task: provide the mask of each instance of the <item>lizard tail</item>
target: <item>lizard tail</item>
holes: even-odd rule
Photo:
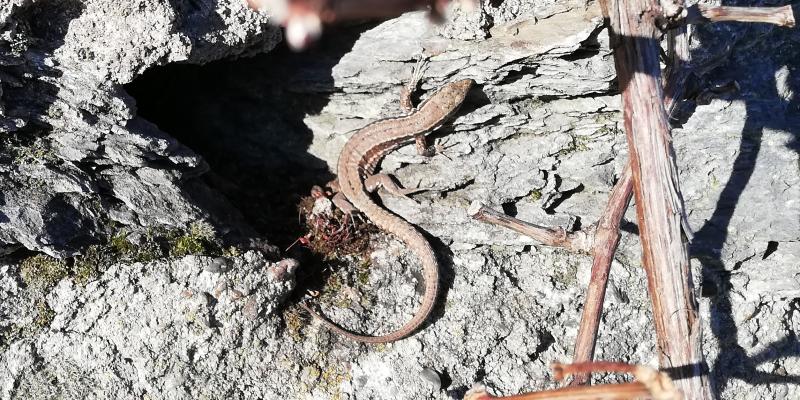
[[[409,246],[421,261],[425,283],[424,297],[420,306],[411,319],[397,329],[384,335],[376,336],[359,334],[348,330],[336,324],[312,309],[305,302],[300,305],[315,318],[320,320],[325,326],[336,333],[355,341],[375,344],[391,342],[408,337],[422,325],[431,313],[438,294],[438,267],[436,258],[432,248],[424,236],[409,223],[396,215],[380,207],[367,198],[368,204],[358,204],[357,207],[382,230],[394,234]]]

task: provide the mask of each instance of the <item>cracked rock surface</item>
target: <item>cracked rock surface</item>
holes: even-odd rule
[[[495,396],[554,387],[548,364],[570,360],[592,259],[540,245],[518,234],[471,220],[465,210],[476,200],[532,223],[585,231],[597,220],[627,158],[612,60],[598,7],[577,2],[491,2],[477,15],[458,14],[450,24],[432,28],[421,12],[383,22],[326,30],[319,47],[298,55],[279,49],[257,57],[193,66],[152,67],[181,60],[196,63],[272,49],[278,37],[265,15],[247,11],[238,2],[142,2],[112,7],[100,1],[51,2],[16,0],[0,7],[3,49],[0,53],[0,130],[5,146],[0,151],[0,238],[8,251],[21,246],[56,256],[73,255],[109,232],[108,219],[131,230],[157,225],[178,226],[208,218],[221,233],[235,230],[246,237],[256,230],[300,261],[275,262],[256,249],[217,257],[191,255],[143,262],[113,262],[87,282],[70,275],[43,289],[28,285],[16,252],[0,265],[0,398],[126,398],[459,399],[474,382],[484,383]],[[698,27],[692,37],[698,74],[674,121],[674,143],[690,222],[697,234],[690,246],[704,329],[704,347],[715,393],[723,399],[792,398],[800,388],[800,245],[800,91],[798,31],[762,26],[723,24]],[[382,204],[426,232],[439,257],[442,290],[434,314],[418,333],[406,340],[379,346],[358,345],[333,334],[301,311],[295,300],[315,276],[324,276],[317,302],[328,317],[354,331],[380,335],[404,323],[418,307],[422,282],[418,262],[407,246],[388,235],[373,232],[369,251],[320,263],[295,243],[298,198],[331,179],[339,151],[353,131],[376,119],[400,115],[398,94],[421,54],[429,61],[421,83],[423,94],[453,79],[472,78],[479,83],[455,118],[432,135],[440,154],[423,158],[409,145],[389,155],[380,166],[406,187],[427,188],[410,200],[379,193]],[[623,222],[623,236],[611,272],[597,348],[597,358],[656,365],[655,342],[633,206]],[[33,24],[41,13],[54,13],[73,22],[50,28]],[[49,88],[50,100],[19,100],[43,88]],[[33,79],[20,72],[33,65],[51,66]]]
[[[226,216],[224,203],[195,179],[208,169],[202,158],[147,121],[137,117],[134,101],[121,87],[147,68],[172,62],[205,63],[219,58],[269,50],[281,39],[276,29],[267,25],[268,17],[252,12],[238,1],[146,0],[116,4],[100,0],[35,1],[25,0],[0,3],[0,148],[0,249],[11,250],[20,246],[60,257],[74,255],[109,233],[111,224],[120,223],[133,230],[160,225],[181,227],[198,220],[225,221],[235,229],[235,217]]]

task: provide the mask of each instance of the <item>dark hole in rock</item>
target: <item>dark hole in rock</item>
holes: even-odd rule
[[[766,259],[778,249],[778,242],[774,241],[769,241],[766,249],[763,255],[762,259]]]
[[[466,393],[469,389],[467,386],[463,385],[459,385],[447,391],[446,392],[448,398],[457,399],[463,398]]]
[[[528,355],[531,361],[537,360],[541,355],[544,352],[552,346],[556,341],[552,334],[548,330],[538,331],[539,343],[533,353]]]
[[[623,231],[639,236],[639,231],[638,226],[636,223],[629,221],[623,219],[620,224],[620,230]]]
[[[334,178],[327,163],[308,151],[315,137],[304,120],[307,115],[318,115],[327,104],[330,94],[336,92],[331,70],[351,48],[362,32],[376,24],[370,23],[336,28],[326,28],[325,34],[315,48],[297,54],[282,45],[269,53],[247,58],[223,60],[203,65],[173,64],[149,70],[125,88],[134,97],[139,115],[202,156],[210,166],[210,171],[202,177],[208,186],[225,196],[239,211],[251,227],[288,256],[297,259],[303,267],[297,273],[298,288],[293,295],[297,301],[310,289],[320,290],[341,261],[328,259],[295,242],[307,233],[299,214],[298,206],[314,185],[324,186]]]
[[[516,205],[516,203],[512,202],[502,203],[502,209],[505,214],[511,217],[516,217],[518,211]]]
[[[601,33],[604,33],[604,29],[598,28],[585,40],[581,43],[580,48],[573,52],[561,58],[567,61],[575,61],[592,58],[601,52],[601,44],[598,37]]]
[[[446,369],[441,372],[441,387],[443,390],[447,390],[453,382],[452,378],[447,370]]]
[[[19,16],[20,25],[24,31],[26,28],[33,38],[41,39],[43,43],[52,43],[54,48],[61,46],[68,29],[68,24],[62,23],[62,21],[69,21],[78,17],[82,14],[85,8],[84,4],[77,0],[44,0],[22,7]]]
[[[575,220],[573,225],[571,229],[573,231],[580,231],[582,227],[582,221],[580,217],[581,216],[575,216]]]
[[[334,177],[325,162],[308,151],[313,139],[312,130],[303,122],[306,116],[320,113],[334,88],[331,70],[351,47],[365,26],[355,26],[336,30],[327,30],[322,43],[310,51],[297,54],[284,47],[254,57],[219,61],[203,65],[174,64],[152,69],[125,87],[134,98],[139,115],[155,124],[205,158],[212,170],[204,176],[206,183],[227,197],[245,217],[248,223],[272,243],[284,250],[302,234],[297,207],[301,198],[308,195],[313,184],[323,186]]]
[[[481,382],[485,378],[487,373],[485,368],[483,364],[483,362],[481,362],[481,367],[476,371],[474,381],[477,382]]]

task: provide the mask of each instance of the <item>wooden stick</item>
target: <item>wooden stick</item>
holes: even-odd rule
[[[593,232],[578,232],[568,233],[564,228],[549,228],[526,222],[506,215],[476,202],[471,205],[467,212],[472,218],[482,222],[498,225],[515,231],[532,238],[541,243],[548,246],[561,247],[574,252],[590,253],[592,248],[593,236]]]
[[[659,359],[662,368],[670,370],[677,384],[689,399],[710,399],[711,395],[704,369],[705,364],[701,348],[701,328],[690,274],[688,253],[684,238],[689,228],[682,224],[685,219],[667,116],[663,104],[664,96],[660,78],[659,51],[660,31],[656,28],[659,6],[654,0],[601,0],[608,11],[617,75],[622,89],[623,119],[630,152],[630,160],[639,227],[643,251],[643,263],[647,274],[649,292],[652,301]]]
[[[640,382],[629,382],[631,383],[611,384],[607,384],[591,386],[569,387],[559,389],[497,397],[489,394],[483,389],[475,389],[469,392],[465,395],[464,400],[571,400],[618,400],[647,399],[652,398],[650,392],[644,384]]]
[[[693,24],[700,24],[710,22],[720,22],[729,21],[744,22],[767,23],[785,27],[795,27],[795,19],[793,9],[791,5],[779,7],[744,7],[722,6],[709,6],[696,4],[687,9],[686,23]]]
[[[632,195],[633,182],[629,163],[622,176],[613,189],[604,213],[599,222],[593,249],[593,262],[590,282],[586,292],[583,312],[574,350],[573,363],[591,362],[593,358],[611,264],[619,242],[619,227]],[[667,65],[664,104],[667,115],[672,115],[678,102],[683,96],[686,81],[691,72],[689,64],[690,54],[686,25],[681,25],[669,32],[668,45],[668,54],[670,58]],[[590,374],[575,374],[572,385],[579,385],[589,382]],[[603,14],[608,18],[608,11],[604,9]],[[607,3],[602,3],[601,7],[606,7]]]
[[[677,389],[668,375],[645,366],[616,362],[601,361],[572,364],[564,364],[556,363],[552,364],[555,380],[562,380],[570,375],[592,372],[608,372],[632,374],[637,382],[591,386],[569,387],[565,388],[498,397],[490,395],[482,386],[473,388],[465,394],[464,400],[528,400],[551,399],[574,400],[592,399],[609,400],[647,399],[664,400],[679,400],[683,399],[682,393]]]
[[[605,210],[598,222],[593,247],[593,261],[590,281],[586,291],[582,317],[576,340],[573,358],[573,363],[589,362],[593,359],[598,329],[602,312],[609,273],[611,266],[620,238],[619,226],[630,201],[633,187],[630,164],[625,169],[621,178],[614,187],[611,193]],[[588,380],[589,375],[584,373],[574,376],[573,385],[582,384]]]

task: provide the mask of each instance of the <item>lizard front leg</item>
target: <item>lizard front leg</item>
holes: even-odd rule
[[[400,97],[400,105],[402,110],[407,113],[411,113],[414,109],[412,98],[413,93],[416,91],[420,81],[427,66],[427,61],[421,56],[413,68],[412,75],[407,84],[401,88]],[[429,158],[437,153],[435,146],[428,146],[425,133],[420,133],[414,137],[415,141],[415,144],[418,154]]]

